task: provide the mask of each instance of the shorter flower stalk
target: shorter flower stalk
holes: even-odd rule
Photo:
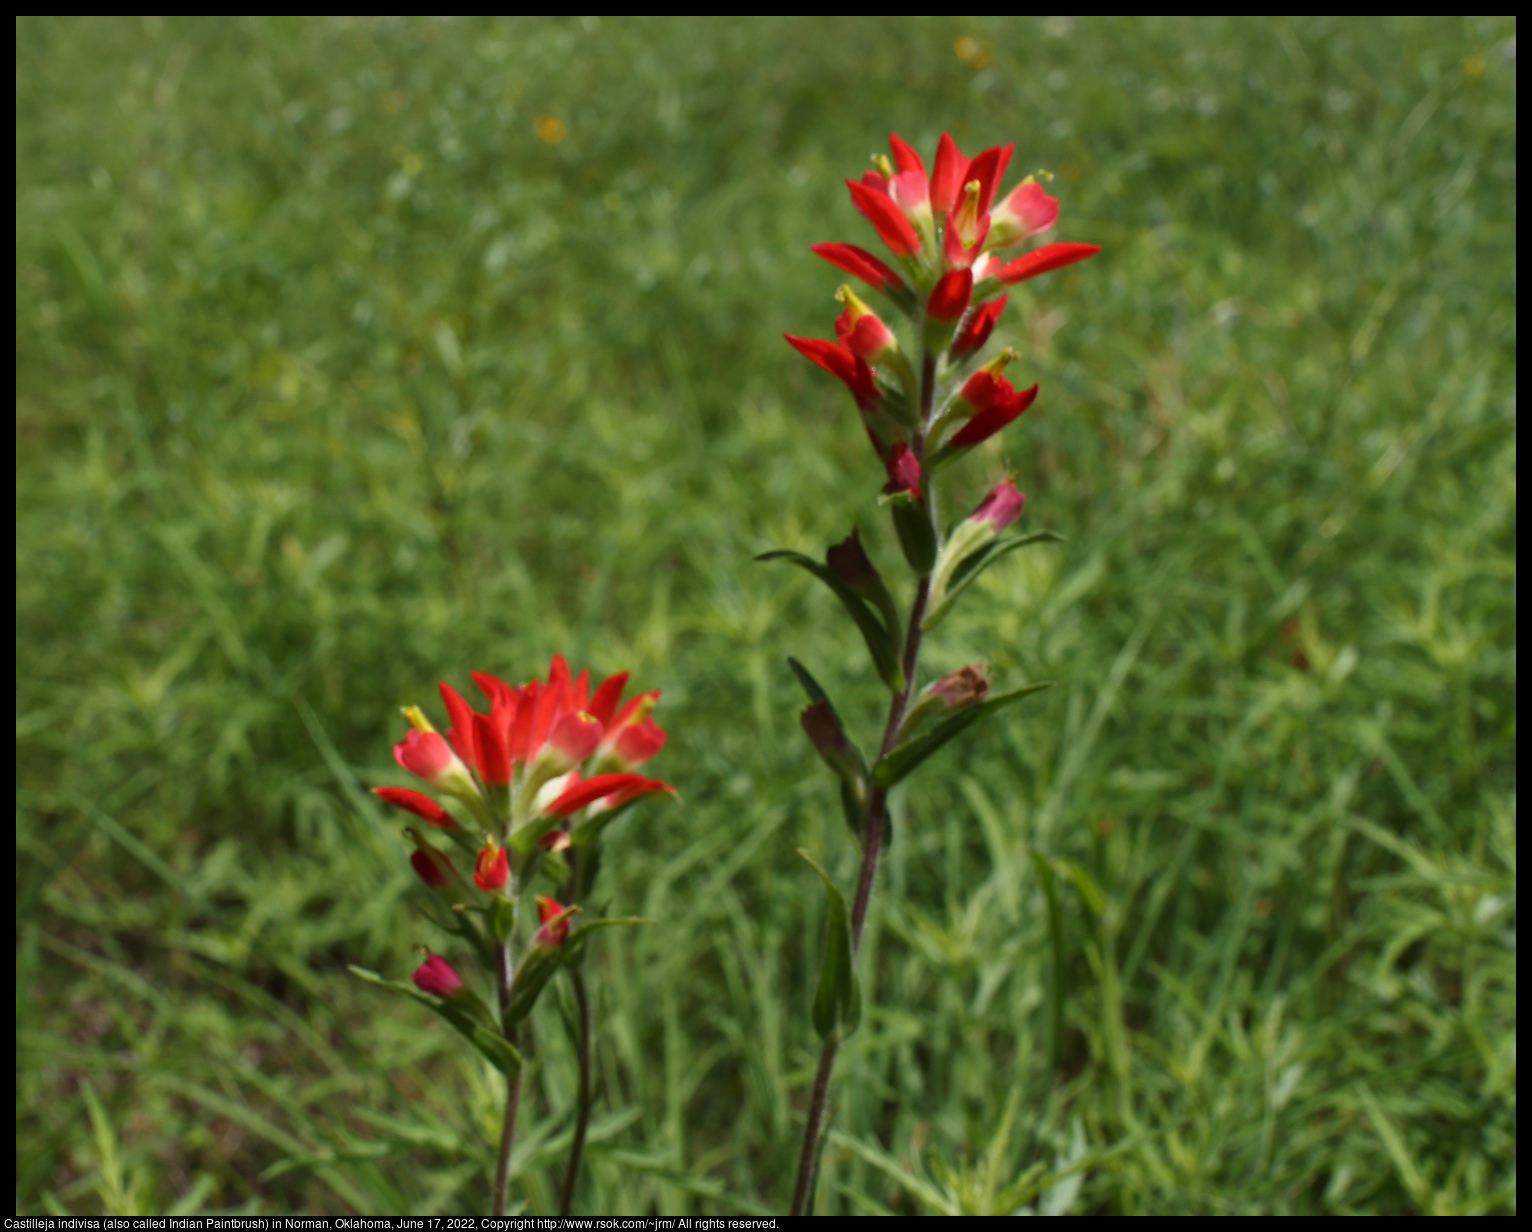
[[[410,976],[424,1000],[507,1075],[507,1102],[492,1197],[494,1214],[504,1214],[521,1079],[519,1028],[548,980],[561,968],[576,976],[585,947],[570,940],[587,927],[628,921],[608,920],[573,928],[581,909],[575,898],[588,887],[592,850],[606,826],[637,799],[675,792],[668,783],[637,773],[665,744],[665,733],[650,716],[660,693],[652,691],[621,701],[629,674],[615,673],[592,690],[587,672],[573,677],[563,657],[554,655],[547,678],[516,687],[486,673],[471,674],[487,704],[479,711],[446,682],[439,689],[451,725],[440,733],[417,706],[403,709],[411,728],[394,747],[395,760],[439,798],[409,787],[375,787],[377,797],[427,823],[471,859],[471,877],[417,826],[407,827],[411,865],[433,897],[451,909],[434,923],[464,943],[495,985],[499,1012],[491,1012],[445,958],[432,953]],[[515,953],[519,897],[545,862],[555,861],[566,902],[536,895],[537,926],[517,960]],[[566,1182],[566,1213],[580,1152],[576,1148]],[[581,1089],[588,1104],[589,1074],[581,1072]],[[588,1039],[580,1064],[589,1064]]]

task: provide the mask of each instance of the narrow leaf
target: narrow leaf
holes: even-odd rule
[[[1049,1019],[1046,1074],[1053,1075],[1056,1071],[1061,1048],[1063,1025],[1064,979],[1064,944],[1062,918],[1057,890],[1055,873],[1047,858],[1034,849],[1029,854],[1036,870],[1045,895],[1051,951],[1048,980]]]
[[[903,689],[903,673],[898,661],[898,648],[883,622],[863,600],[855,594],[825,565],[803,554],[789,551],[773,551],[756,557],[756,561],[786,560],[806,570],[829,586],[854,620],[862,634],[877,671],[889,689],[896,694]]]
[[[796,659],[790,656],[787,661],[813,706],[822,707],[844,740],[855,765],[843,771],[840,767],[832,766],[841,777],[843,783],[850,783],[852,789],[860,795],[865,796],[868,774],[866,760],[859,748],[845,733],[844,725],[828,696],[809,671]]]
[[[855,1031],[860,1021],[861,1001],[858,981],[855,973],[850,931],[844,899],[831,879],[804,850],[798,852],[822,877],[829,900],[825,951],[812,1011],[812,1022],[823,1039],[843,1039]]]
[[[1003,540],[993,541],[964,558],[956,567],[940,604],[927,613],[922,622],[922,631],[928,631],[934,628],[952,608],[958,596],[972,584],[982,571],[1001,557],[1018,548],[1039,542],[1063,542],[1065,538],[1052,530],[1041,530]]]
[[[437,997],[402,981],[389,980],[369,970],[352,965],[347,969],[364,980],[405,993],[442,1017],[509,1078],[520,1069],[523,1060],[515,1047],[492,1027],[493,1019],[483,1002],[471,993],[456,996],[451,1001]]]
[[[656,923],[654,919],[640,917],[625,917],[621,918],[600,918],[586,921],[571,929],[563,944],[560,948],[564,955],[565,964],[571,967],[578,967],[583,960],[585,950],[591,934],[598,929],[619,926]]]
[[[1054,682],[1048,680],[1005,693],[991,696],[983,702],[955,713],[924,734],[904,742],[878,761],[873,769],[873,780],[881,786],[889,789],[900,782],[920,764],[963,730],[986,715],[1013,703],[1028,695],[1053,686]]]

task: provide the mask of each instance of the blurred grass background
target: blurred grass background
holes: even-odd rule
[[[17,1212],[483,1213],[500,1096],[481,1061],[420,1008],[348,975],[352,962],[401,978],[436,936],[417,917],[398,824],[365,791],[404,778],[389,756],[404,702],[438,711],[436,680],[542,675],[551,654],[658,689],[670,741],[651,770],[681,788],[679,805],[643,807],[612,832],[604,887],[616,909],[660,922],[603,936],[593,956],[600,1096],[578,1208],[590,1213],[738,1213],[785,1208],[817,1043],[806,1018],[822,936],[822,891],[796,846],[854,876],[833,789],[801,734],[786,653],[802,656],[867,734],[882,721],[858,636],[811,578],[749,559],[778,546],[816,553],[860,522],[876,560],[899,555],[872,504],[880,480],[845,391],[782,344],[781,333],[829,334],[838,274],[806,250],[819,239],[878,245],[843,189],[893,129],[929,156],[943,127],[969,152],[1014,139],[1014,174],[1053,169],[1062,238],[1103,244],[1100,257],[1019,289],[998,332],[1043,388],[1038,406],[945,485],[958,513],[1009,468],[1030,497],[1027,522],[1070,538],[1008,558],[929,644],[928,674],[984,659],[998,684],[1062,682],[933,762],[901,799],[862,963],[870,1012],[842,1057],[820,1211],[1008,1210],[1006,1188],[1037,1161],[1075,1170],[1032,1200],[1040,1211],[1125,1213],[1503,1213],[1515,1210],[1515,27],[1513,19],[45,20],[17,22]],[[539,1005],[515,1188],[532,1213],[551,1210],[571,1121],[572,1056],[555,996]]]

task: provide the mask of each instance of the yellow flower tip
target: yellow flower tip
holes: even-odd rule
[[[534,132],[537,137],[548,144],[555,145],[563,141],[569,132],[565,123],[556,117],[546,113],[541,113],[534,118],[533,125]]]

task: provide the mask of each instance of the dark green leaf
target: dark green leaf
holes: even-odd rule
[[[956,712],[925,734],[906,741],[877,762],[873,769],[874,782],[889,789],[900,782],[922,762],[958,734],[979,719],[1024,697],[1052,686],[1054,682],[1046,681],[990,697],[982,703]]]
[[[494,1028],[492,1015],[477,996],[465,990],[449,1000],[425,992],[409,983],[387,979],[369,970],[352,965],[348,970],[364,980],[405,993],[442,1017],[480,1051],[485,1058],[509,1078],[521,1068],[522,1059],[517,1049]]]
[[[891,691],[897,693],[903,689],[903,675],[898,660],[898,647],[881,620],[865,602],[840,581],[829,567],[803,554],[789,551],[773,551],[756,557],[756,561],[786,560],[806,570],[829,586],[854,620],[862,634],[879,675]]]
[[[855,971],[850,929],[844,899],[828,875],[800,848],[799,853],[822,877],[829,899],[825,951],[811,1016],[816,1030],[825,1039],[842,1039],[853,1033],[859,1024],[861,1009],[860,991]]]
[[[1051,952],[1048,976],[1049,1023],[1046,1074],[1055,1074],[1062,1042],[1064,986],[1064,942],[1055,873],[1048,861],[1040,852],[1033,850],[1029,854],[1036,870],[1045,896]]]

